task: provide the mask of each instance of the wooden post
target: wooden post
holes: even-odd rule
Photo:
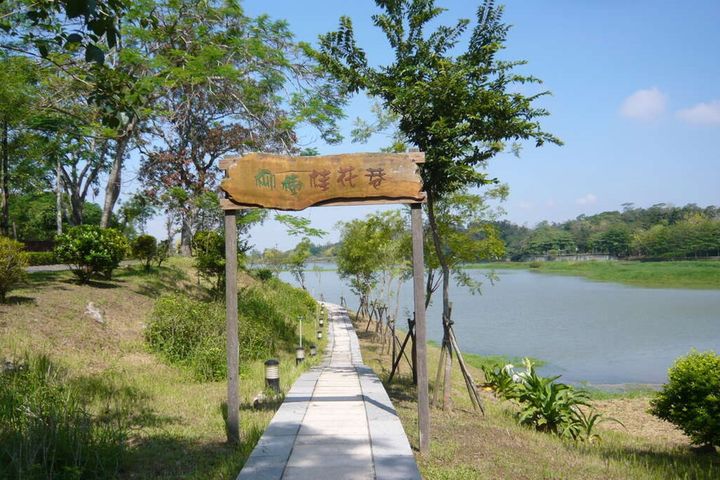
[[[239,441],[239,355],[237,292],[237,234],[236,211],[228,209],[225,213],[225,250],[226,270],[225,274],[226,292],[226,328],[227,340],[226,344],[228,380],[227,389],[227,438],[229,443],[236,445]]]
[[[419,441],[420,453],[425,454],[429,451],[430,431],[429,433],[430,422],[428,388],[428,381],[426,343],[426,334],[424,286],[424,264],[422,210],[421,203],[411,204],[411,219],[413,262],[413,281],[415,320],[415,338],[416,342],[418,383],[417,387],[418,397],[418,411]]]

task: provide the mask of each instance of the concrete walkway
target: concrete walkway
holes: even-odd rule
[[[329,312],[328,352],[323,365],[303,374],[294,384],[240,473],[238,480],[348,479],[408,480],[421,479],[406,435],[394,408],[382,384],[370,368],[363,365],[357,336],[345,310],[337,305],[325,304]]]

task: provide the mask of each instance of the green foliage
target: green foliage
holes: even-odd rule
[[[225,247],[223,235],[215,231],[198,231],[193,238],[192,246],[195,259],[195,267],[198,271],[199,275],[209,280],[213,285],[215,290],[219,292],[223,288],[225,279]]]
[[[27,252],[28,265],[32,266],[51,265],[58,263],[57,259],[54,252]]]
[[[180,295],[168,295],[160,298],[155,306],[144,336],[152,349],[162,354],[169,362],[188,367],[199,380],[219,380],[226,377],[225,336],[225,307],[223,302],[208,302],[196,300]],[[243,290],[238,297],[240,358],[242,366],[246,361],[266,358],[275,354],[278,349],[291,350],[297,341],[294,321],[299,314],[309,318],[315,310],[315,301],[305,292],[291,287],[274,278],[260,286]]]
[[[262,269],[257,269],[252,271],[253,276],[257,279],[261,281],[265,282],[273,278],[274,275],[272,270],[264,268],[260,268]]]
[[[18,286],[24,279],[26,275],[25,270],[28,264],[28,260],[27,255],[24,251],[23,244],[14,240],[0,236],[0,302],[5,302],[7,293]]]
[[[433,0],[404,0],[391,2],[375,0],[382,13],[373,16],[374,22],[386,36],[394,53],[392,63],[376,67],[367,59],[366,53],[356,44],[352,20],[342,16],[338,31],[321,36],[319,61],[342,81],[349,92],[362,90],[379,99],[386,110],[397,117],[400,131],[410,144],[426,153],[426,161],[421,167],[425,190],[434,198],[474,185],[483,185],[493,181],[476,169],[503,149],[505,142],[531,138],[538,146],[546,142],[559,143],[557,139],[541,130],[538,119],[548,113],[543,109],[533,107],[533,103],[546,92],[527,96],[517,93],[517,85],[539,83],[539,79],[514,73],[514,68],[523,63],[498,59],[510,27],[502,23],[502,8],[496,7],[492,1],[486,1],[477,9],[477,23],[469,33],[470,20],[461,19],[451,26],[440,25],[433,31],[427,31],[429,26],[438,24],[438,18],[444,9],[436,7]],[[459,44],[463,37],[469,38],[466,50],[460,54]]]
[[[110,228],[103,229],[97,226],[81,225],[72,228],[66,233],[58,237],[55,254],[59,261],[68,264],[75,275],[79,277],[81,282],[88,282],[93,275],[100,274],[109,279],[113,271],[129,251],[128,240],[117,230]]]
[[[485,374],[487,385],[491,387],[499,397],[514,401],[520,407],[517,416],[518,422],[542,432],[552,433],[560,437],[580,441],[592,442],[600,438],[594,428],[603,421],[618,421],[608,417],[604,417],[590,406],[590,396],[588,392],[556,381],[559,377],[543,377],[537,374],[532,360],[524,359],[525,370],[517,374],[512,365],[488,367],[482,367]]]
[[[115,407],[108,405],[102,416],[92,415],[89,406],[90,399],[71,383],[66,372],[51,362],[48,357],[41,355],[28,356],[21,362],[4,367],[0,374],[0,478],[48,479],[112,478],[117,475],[128,433],[128,425]]]
[[[693,351],[686,356],[679,358],[670,369],[668,373],[668,382],[651,402],[651,413],[678,426],[690,437],[695,444],[720,446],[720,355],[712,351],[704,352]]]
[[[532,230],[506,221],[496,223],[508,248],[508,255],[511,260],[521,260],[525,256],[585,253],[608,254],[619,257],[634,256],[650,259],[690,259],[715,256],[720,256],[720,210],[716,206],[699,207],[693,203],[680,207],[664,204],[653,205],[649,208],[635,208],[625,203],[623,211],[608,211],[589,216],[581,215],[575,219],[557,224],[542,222]]]
[[[307,261],[311,255],[310,251],[311,241],[307,238],[303,238],[287,256],[287,265],[291,273],[301,286],[303,288],[305,288],[305,270],[307,265]]]
[[[351,288],[356,294],[367,297],[378,282],[381,274],[386,269],[401,265],[408,252],[403,248],[409,245],[407,238],[407,227],[400,213],[395,210],[367,216],[364,220],[357,219],[349,222],[341,223],[340,243],[338,247],[336,261],[340,278],[349,279]]]
[[[155,255],[155,260],[158,267],[160,267],[164,261],[165,261],[170,257],[171,253],[171,239],[166,239],[159,242],[157,247],[157,251]]]
[[[132,256],[143,261],[145,270],[149,272],[151,263],[155,259],[158,253],[158,243],[155,237],[151,235],[140,235],[131,242]]]
[[[462,191],[449,194],[434,204],[434,219],[438,235],[442,239],[444,260],[456,283],[469,289],[471,293],[479,293],[482,283],[474,279],[462,268],[463,264],[502,259],[505,254],[505,249],[498,230],[492,223],[499,213],[489,205],[495,200],[503,201],[508,193],[507,185],[500,185],[494,188],[487,189],[482,195]],[[426,284],[426,303],[430,303],[432,295],[440,285],[442,278],[438,273],[441,268],[441,263],[433,244],[433,235],[429,231],[425,236],[425,262],[429,280]]]

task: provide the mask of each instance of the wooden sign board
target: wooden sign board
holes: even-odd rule
[[[417,203],[425,200],[417,164],[424,161],[424,153],[413,152],[409,153],[365,153],[302,157],[294,157],[262,153],[255,153],[222,159],[219,167],[227,172],[220,186],[227,196],[228,201],[222,203],[224,210],[258,207],[285,210],[301,210],[311,206],[380,203]]]

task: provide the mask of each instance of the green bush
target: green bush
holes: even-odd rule
[[[150,317],[144,336],[152,349],[160,353],[170,362],[189,368],[199,380],[219,380],[226,377],[225,328],[225,302],[210,302],[197,300],[181,295],[165,295],[158,300]],[[274,279],[260,288],[247,288],[238,295],[239,329],[239,350],[241,367],[248,362],[273,356],[280,349],[290,351],[297,342],[295,320],[299,314],[310,318],[315,310],[315,301],[306,293]]]
[[[27,252],[28,261],[28,265],[33,266],[52,265],[58,263],[57,259],[54,252]]]
[[[127,436],[127,426],[110,410],[102,417],[95,417],[89,411],[86,399],[70,384],[64,371],[58,368],[45,356],[33,356],[16,365],[0,370],[0,478],[33,479],[50,479],[110,478],[117,475]]]
[[[676,425],[684,431],[696,445],[707,447],[720,446],[720,355],[712,351],[704,352],[693,351],[686,356],[679,358],[670,369],[668,373],[668,382],[651,402],[651,413]]]
[[[213,285],[216,291],[220,291],[224,285],[225,273],[225,264],[224,237],[220,233],[213,231],[198,231],[193,237],[192,244],[193,254],[195,257],[195,266],[200,276],[210,281]]]
[[[114,269],[118,267],[120,262],[128,252],[129,246],[126,238],[117,230],[110,228],[104,228],[88,225],[82,225],[70,228],[66,234],[58,236],[55,252],[58,260],[69,265],[74,274],[78,276],[81,282],[88,282],[93,275],[100,274],[109,280]]]
[[[144,269],[149,272],[151,263],[156,257],[158,252],[158,243],[155,237],[151,235],[140,235],[131,242],[132,256],[144,262]]]
[[[269,280],[273,278],[274,276],[272,270],[262,268],[264,269],[257,269],[252,271],[253,276],[257,279],[264,282]]]
[[[5,302],[7,293],[24,281],[26,274],[25,269],[28,264],[27,254],[23,248],[23,244],[9,238],[0,236],[0,302]]]

